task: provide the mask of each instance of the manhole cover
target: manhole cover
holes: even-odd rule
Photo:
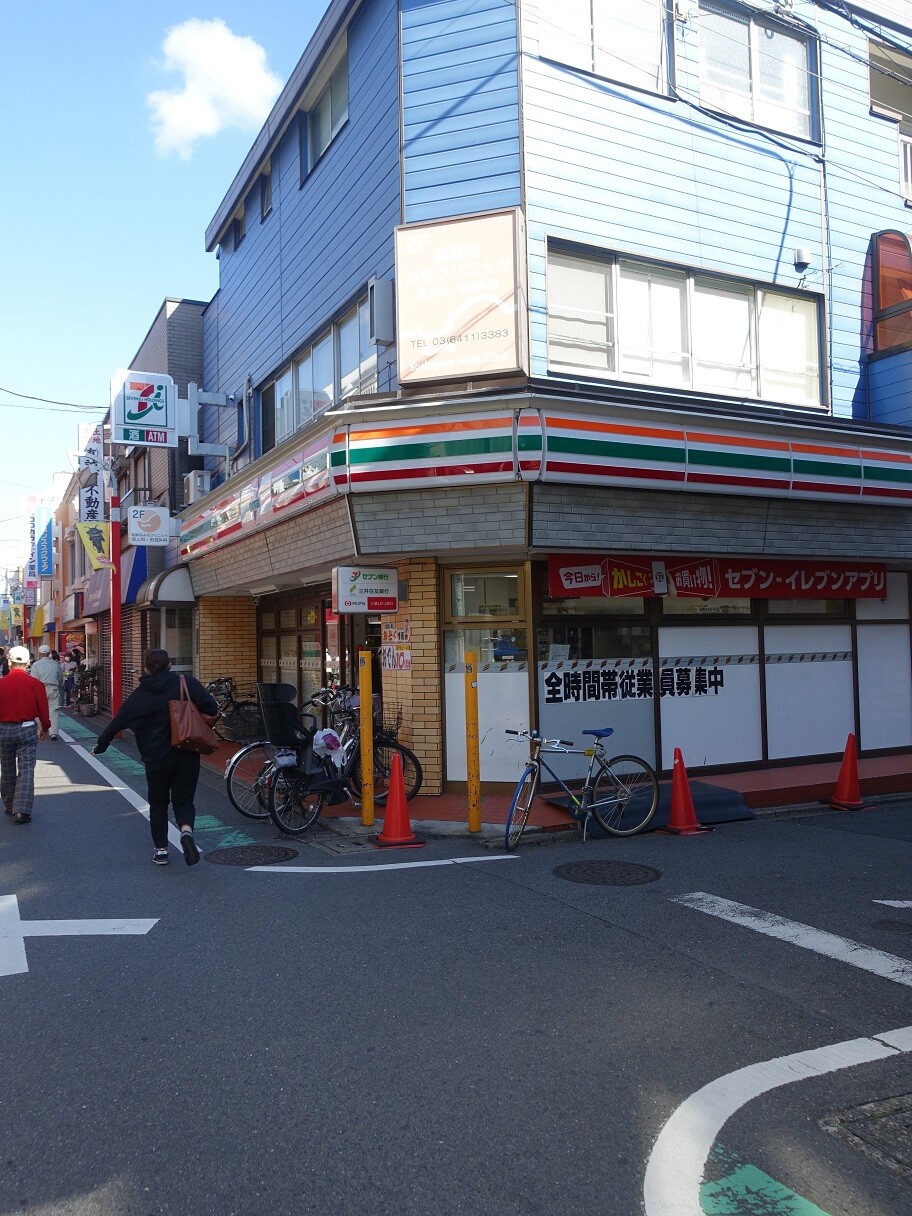
[[[893,919],[883,919],[873,922],[873,928],[879,930],[907,934],[912,933],[912,921],[908,921]]]
[[[661,872],[651,866],[609,860],[568,863],[556,867],[553,871],[554,875],[565,880],[581,884],[627,886],[645,884],[655,881],[661,877]]]
[[[298,856],[298,851],[287,847],[264,845],[245,845],[214,850],[204,854],[206,860],[214,864],[236,866],[250,866],[275,864],[292,860]]]

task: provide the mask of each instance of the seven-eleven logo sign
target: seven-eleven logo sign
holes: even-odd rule
[[[128,381],[125,394],[125,422],[137,423],[154,420],[161,422],[167,422],[167,387],[161,383],[138,381]],[[156,413],[162,413],[163,417],[156,418]]]
[[[134,370],[122,370],[112,380],[113,423],[112,441],[116,444],[177,447],[177,391],[172,377],[159,373]]]

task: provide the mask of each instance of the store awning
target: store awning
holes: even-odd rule
[[[141,607],[186,606],[195,604],[196,598],[191,584],[188,565],[181,565],[164,571],[146,580],[139,589],[136,598],[137,605]]]
[[[144,584],[147,574],[147,551],[145,546],[137,546],[124,551],[121,557],[120,582],[122,604],[132,604],[138,602],[138,593]],[[111,577],[108,569],[101,569],[93,572],[85,591],[83,599],[83,614],[88,617],[110,610],[110,591]]]
[[[43,606],[39,605],[36,609],[31,610],[30,615],[32,619],[28,631],[28,637],[33,638],[39,638],[43,637],[44,630],[43,619]]]

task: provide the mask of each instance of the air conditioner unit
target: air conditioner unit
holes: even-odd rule
[[[211,470],[195,470],[184,475],[184,504],[190,504],[196,502],[208,494],[211,489]]]

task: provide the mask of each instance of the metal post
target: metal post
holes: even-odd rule
[[[473,652],[467,652],[465,656],[465,694],[466,750],[468,807],[468,827],[470,832],[481,832],[480,769],[478,711],[477,666],[477,655]]]
[[[111,492],[109,517],[111,565],[110,607],[111,621],[111,710],[114,715],[120,707],[122,698],[122,641],[120,572],[121,558],[120,500],[115,484]]]
[[[360,721],[361,808],[361,826],[369,827],[374,824],[373,751],[373,712],[371,651],[361,650],[358,655],[359,677]]]

